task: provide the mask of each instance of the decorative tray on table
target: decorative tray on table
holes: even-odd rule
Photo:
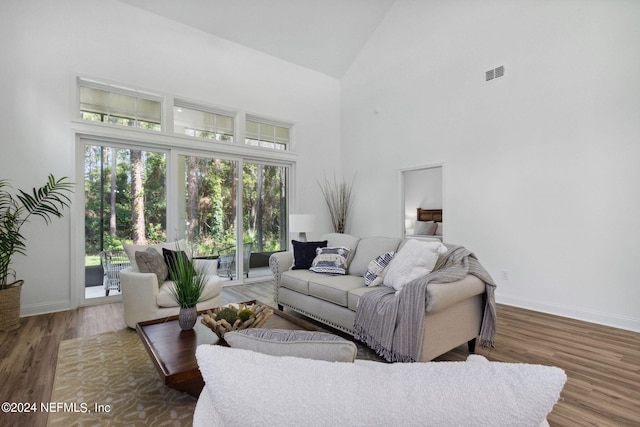
[[[229,304],[226,306],[216,308],[212,310],[208,310],[202,315],[201,322],[213,331],[221,340],[226,332],[251,328],[261,328],[273,313],[273,309],[266,305],[254,302],[248,302],[249,303]]]

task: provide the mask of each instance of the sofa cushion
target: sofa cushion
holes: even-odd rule
[[[347,260],[351,251],[350,248],[341,246],[339,247],[334,247],[316,248],[316,255],[309,270],[318,273],[327,274],[342,275],[346,274],[348,264]]]
[[[360,238],[348,234],[338,233],[330,233],[323,236],[322,238],[328,241],[328,246],[334,246],[332,247],[340,246],[349,247],[351,251],[347,260],[348,265],[351,265],[353,259],[357,250],[359,243]],[[351,274],[349,269],[347,274]]]
[[[224,338],[231,348],[238,348],[276,356],[289,356],[336,362],[353,362],[357,354],[357,348],[354,343],[339,336],[324,332],[275,329],[253,328],[225,333]]]
[[[150,247],[144,252],[139,251],[135,253],[135,260],[141,273],[153,273],[156,275],[159,287],[168,277],[168,268],[162,255],[158,251]]]
[[[316,274],[309,281],[309,295],[346,307],[348,303],[348,292],[354,289],[364,286],[362,277],[349,275],[341,276],[331,276]]]
[[[282,287],[290,289],[305,295],[309,295],[309,288],[308,284],[310,279],[318,276],[318,274],[307,270],[289,270],[281,273],[280,286]]]
[[[327,247],[327,240],[321,241],[302,242],[294,240],[292,240],[293,252],[293,264],[291,268],[294,270],[302,269],[307,270],[311,267],[313,261],[316,256],[316,248]]]
[[[348,303],[347,307],[351,310],[355,312],[358,305],[360,297],[366,293],[376,288],[374,287],[368,287],[364,286],[359,288],[354,289],[348,292]]]
[[[396,251],[401,240],[398,238],[376,237],[366,237],[361,239],[358,243],[357,249],[352,262],[350,263],[348,273],[351,275],[364,276],[366,273],[370,262],[386,252]]]
[[[405,284],[413,280],[426,275],[432,271],[440,254],[446,252],[446,248],[440,241],[421,241],[413,239],[409,239],[398,251],[390,263],[384,279],[384,285],[392,287],[397,290],[401,290]]]
[[[207,275],[217,275],[217,271],[218,259],[192,259],[193,265],[197,272]]]
[[[178,304],[173,297],[171,289],[175,289],[175,283],[172,281],[165,281],[160,287],[156,299],[156,304],[161,307],[178,307]],[[210,276],[206,276],[206,282],[201,296],[199,301],[203,301],[211,299],[220,294],[222,290],[222,284],[221,279],[217,276]]]

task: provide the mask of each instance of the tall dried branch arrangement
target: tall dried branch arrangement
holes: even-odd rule
[[[334,230],[337,233],[345,233],[348,218],[351,205],[352,189],[355,176],[349,184],[344,181],[338,182],[334,173],[333,182],[329,181],[325,174],[324,182],[318,182],[329,210]]]

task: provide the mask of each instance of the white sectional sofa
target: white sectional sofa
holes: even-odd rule
[[[270,258],[270,267],[274,275],[275,283],[275,299],[280,309],[286,307],[347,333],[354,335],[354,320],[359,299],[365,293],[375,288],[365,286],[364,279],[369,263],[378,256],[388,251],[398,251],[403,239],[382,237],[368,237],[360,238],[344,234],[333,233],[322,237],[329,247],[344,246],[351,248],[347,274],[343,275],[320,274],[307,270],[291,269],[293,262],[293,252],[281,252],[273,254]],[[431,283],[427,285],[427,303],[424,318],[424,329],[420,361],[428,361],[467,342],[469,350],[473,352],[483,319],[485,284],[475,276],[467,275],[464,279],[447,284]]]

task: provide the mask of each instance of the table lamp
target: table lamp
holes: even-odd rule
[[[289,231],[292,233],[298,233],[298,240],[303,242],[307,241],[306,233],[314,230],[315,219],[315,215],[309,214],[289,214]]]

